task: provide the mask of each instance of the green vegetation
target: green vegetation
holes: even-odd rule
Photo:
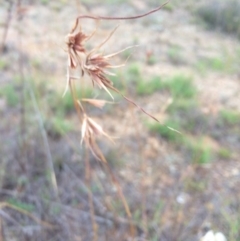
[[[219,116],[219,121],[225,124],[229,125],[233,125],[240,124],[240,113],[238,112],[237,111],[224,109],[225,110],[220,111]]]
[[[187,152],[188,152],[192,162],[196,164],[205,164],[210,163],[213,157],[213,154],[209,146],[208,146],[203,143],[202,143],[201,139],[198,140],[193,141],[191,140],[187,140],[185,143],[186,149],[187,147]]]
[[[175,120],[168,120],[163,124],[165,125],[162,125],[158,123],[148,124],[148,129],[149,127],[150,132],[160,135],[163,138],[174,143],[179,143],[182,138],[181,134],[175,131],[174,130],[176,130],[179,131],[180,129],[179,123],[174,121]],[[173,130],[171,129],[175,129]]]
[[[16,107],[18,105],[19,99],[19,94],[15,89],[13,85],[9,84],[5,86],[0,90],[0,97],[4,97],[6,100],[9,107]]]
[[[7,68],[8,66],[8,62],[4,61],[6,60],[0,59],[0,70],[3,70]]]
[[[156,56],[152,55],[148,58],[147,59],[147,64],[149,65],[153,65],[157,63],[157,59]]]
[[[120,90],[124,90],[125,88],[125,79],[122,73],[122,72],[119,71],[115,74],[117,75],[111,76],[109,76],[109,78],[112,82],[114,87]]]
[[[72,96],[70,91],[69,89],[63,97],[62,94],[62,93],[53,91],[47,95],[47,100],[48,104],[53,111],[59,115],[63,116],[70,113],[70,112],[75,111],[75,109]],[[84,95],[84,98],[91,98],[92,94],[92,90],[89,88],[85,88],[83,93],[83,90],[77,89],[77,93],[76,93],[79,99],[83,97]]]
[[[164,84],[159,76],[155,76],[149,81],[139,80],[137,83],[136,90],[137,94],[142,95],[148,95],[152,94],[157,91],[165,88],[165,84]]]
[[[184,75],[179,74],[181,75],[176,75],[171,77],[166,80],[165,84],[165,88],[172,94],[173,98],[179,99],[180,98],[187,99],[195,97],[195,96],[197,92],[195,87],[192,82],[192,78]]]
[[[207,163],[211,161],[213,154],[209,146],[205,145],[200,141],[202,140],[197,138],[196,142],[187,137],[186,133],[191,133],[195,134],[198,123],[201,127],[205,125],[205,119],[199,109],[198,104],[196,100],[196,95],[197,91],[192,82],[192,78],[182,75],[176,75],[166,79],[163,81],[158,77],[155,81],[151,81],[148,83],[143,82],[139,84],[138,88],[140,87],[141,92],[138,89],[138,93],[143,93],[148,94],[161,89],[170,92],[173,98],[173,101],[169,107],[168,106],[167,113],[169,114],[168,118],[164,123],[164,125],[162,125],[155,123],[148,125],[150,131],[157,134],[168,141],[174,143],[177,147],[185,149],[187,154],[190,158],[191,162],[199,164]],[[183,134],[173,131],[176,130],[181,132]],[[175,130],[170,130],[172,128]]]
[[[189,179],[185,180],[184,184],[184,188],[186,191],[191,193],[192,192],[204,192],[206,190],[207,186],[207,185],[206,181],[202,180],[200,181],[196,180],[192,180]]]
[[[212,1],[206,1],[202,4],[200,6],[197,10],[197,13],[200,18],[206,23],[209,28],[219,29],[224,32],[229,33],[231,33],[239,37],[240,37],[240,14],[239,16],[240,8],[240,2],[237,0],[230,0],[226,1],[218,0],[214,0]]]
[[[137,94],[142,95],[149,95],[155,92],[155,91],[164,90],[170,92],[173,98],[176,99],[187,99],[195,97],[195,96],[197,92],[192,82],[192,78],[182,75],[177,75],[170,77],[163,80],[158,76],[153,77],[153,78],[148,81],[141,80],[141,79],[137,82],[137,86],[136,88]]]
[[[35,207],[31,204],[25,203],[21,201],[14,198],[10,198],[7,200],[7,204],[8,203],[17,208],[18,209],[19,209],[30,212],[34,211]]]
[[[226,159],[230,159],[232,155],[232,153],[229,149],[225,148],[221,148],[218,152],[218,156],[221,158]]]
[[[139,63],[135,62],[136,63],[132,63],[128,66],[127,71],[127,75],[131,78],[139,78],[141,75],[141,67]]]
[[[211,57],[200,59],[195,65],[196,69],[201,73],[205,74],[205,73],[209,71],[224,72],[228,72],[232,71],[233,65],[232,60],[228,59],[225,55],[225,58],[221,57],[215,57],[209,58]]]
[[[55,116],[57,117],[52,117],[48,120],[46,121],[45,126],[46,129],[49,136],[53,137],[51,138],[56,138],[56,139],[61,137],[68,133],[69,131],[73,130],[73,126],[72,126],[71,122],[70,122],[63,118],[65,117]]]
[[[169,2],[164,8],[164,10],[171,12],[174,10],[174,7],[172,3],[173,2]]]
[[[186,61],[183,56],[181,47],[175,45],[170,47],[169,48],[167,52],[167,55],[170,62],[175,65],[180,65],[185,63]]]
[[[49,2],[49,0],[41,0],[41,3],[45,5],[47,5]]]
[[[188,113],[192,112],[192,110],[199,108],[199,107],[195,99],[192,100],[186,99],[181,98],[181,99],[176,100],[171,103],[167,109],[167,112],[170,114],[178,113],[180,112],[185,114]]]

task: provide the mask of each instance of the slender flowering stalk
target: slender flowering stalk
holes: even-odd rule
[[[130,223],[131,234],[133,237],[135,232],[131,220],[131,213],[129,207],[119,184],[108,164],[97,143],[97,138],[103,136],[111,140],[111,138],[95,120],[87,114],[85,105],[89,104],[101,109],[106,103],[114,103],[109,101],[80,97],[82,98],[78,98],[75,86],[75,82],[79,83],[84,90],[82,82],[87,75],[92,82],[93,88],[97,87],[104,90],[113,98],[111,91],[118,93],[126,100],[138,108],[150,117],[159,122],[156,118],[147,112],[133,101],[121,93],[113,84],[108,75],[116,75],[110,71],[112,69],[121,67],[125,65],[125,63],[120,65],[113,65],[111,62],[112,58],[124,51],[135,46],[131,46],[112,54],[104,55],[100,52],[101,47],[108,41],[115,32],[118,26],[113,30],[101,44],[89,51],[87,49],[85,45],[88,40],[95,34],[96,30],[89,35],[85,34],[79,24],[80,19],[88,18],[95,20],[131,20],[141,18],[158,11],[168,3],[166,3],[161,6],[149,12],[140,15],[129,17],[107,17],[99,16],[81,15],[77,18],[74,26],[70,33],[66,37],[67,51],[68,55],[67,74],[67,83],[64,95],[68,89],[70,89],[79,120],[81,132],[81,137],[80,144],[84,143],[86,147],[103,165],[109,173],[113,183],[117,188],[118,195],[121,199]],[[96,226],[93,218],[92,217],[93,229],[96,235]],[[92,203],[91,196],[88,201]],[[91,207],[94,216],[93,206],[91,206]],[[77,76],[75,73],[79,71]],[[72,73],[74,70],[74,76]]]
[[[108,101],[86,98],[78,99],[74,85],[75,80],[81,82],[85,76],[88,76],[92,82],[93,88],[97,86],[98,88],[103,89],[113,98],[111,91],[118,93],[129,102],[133,104],[143,112],[158,122],[156,118],[147,112],[133,101],[124,95],[116,88],[114,86],[108,75],[116,75],[109,70],[121,67],[126,64],[116,65],[111,64],[111,59],[120,53],[135,46],[131,46],[112,54],[104,55],[100,52],[101,47],[108,41],[115,32],[118,26],[112,31],[102,43],[90,51],[87,50],[85,46],[86,42],[95,34],[96,30],[89,35],[85,34],[79,24],[80,19],[107,20],[131,20],[141,18],[156,12],[168,3],[167,1],[166,3],[153,10],[143,14],[135,16],[121,17],[112,17],[100,16],[82,15],[78,16],[74,26],[70,33],[66,36],[66,40],[68,56],[67,75],[67,84],[64,94],[68,89],[70,87],[76,110],[77,110],[81,127],[81,143],[84,143],[91,151],[94,156],[101,161],[107,162],[98,147],[96,140],[97,136],[104,136],[110,139],[110,137],[96,121],[89,117],[85,110],[84,105],[90,104],[101,109]],[[79,76],[72,76],[71,70],[79,70]]]

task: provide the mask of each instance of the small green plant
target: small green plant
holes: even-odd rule
[[[184,99],[180,98],[180,99],[175,100],[171,103],[167,109],[167,111],[169,114],[180,113],[178,112],[188,113],[195,109],[199,108],[198,103],[194,100]]]
[[[189,154],[191,160],[190,161],[196,164],[206,164],[210,162],[211,162],[213,154],[210,148],[199,140],[197,141],[193,141],[187,140],[184,145],[185,145]]]
[[[8,62],[4,61],[6,60],[0,59],[0,70],[4,70],[4,69],[8,68]]]
[[[157,63],[157,60],[156,56],[152,55],[148,57],[147,60],[147,64],[149,65],[153,65]]]
[[[240,113],[236,111],[232,110],[222,109],[224,110],[220,111],[219,115],[220,121],[221,121],[226,124],[231,125],[233,125],[240,124]]]
[[[139,63],[135,62],[131,64],[130,64],[127,69],[127,75],[131,78],[136,78],[138,79],[141,75],[141,67]]]
[[[63,94],[59,92],[50,91],[52,92],[47,94],[47,100],[48,104],[53,111],[57,112],[57,115],[61,115],[62,116],[66,115],[70,113],[74,110],[74,105],[73,98],[70,91],[67,91],[65,95],[63,97]],[[92,90],[89,88],[84,88],[84,91],[79,89],[76,89],[76,92],[80,98],[84,96],[84,98],[88,98],[92,96]]]
[[[160,135],[160,136],[168,141],[175,143],[179,143],[180,142],[182,138],[181,134],[175,131],[174,130],[180,131],[180,127],[179,123],[173,120],[168,120],[163,124],[165,125],[162,125],[158,123],[148,124],[148,129],[149,127],[150,132]],[[171,129],[175,129],[173,130]]]
[[[207,57],[209,58],[204,58],[198,61],[195,65],[196,69],[200,72],[204,74],[208,71],[212,71],[221,72],[230,71],[232,67],[230,62],[227,62],[227,60],[222,58],[223,57]]]
[[[192,82],[192,78],[188,76],[182,75],[174,75],[176,76],[169,77],[165,82],[165,88],[171,93],[174,98],[179,99],[179,98],[186,99],[192,98],[196,96],[197,91],[195,87]]]
[[[165,84],[164,83],[159,76],[154,76],[153,78],[148,81],[141,80],[137,82],[136,90],[137,94],[142,95],[149,95],[157,91],[161,90],[165,88]]]
[[[49,4],[49,0],[41,0],[41,3],[45,5]]]
[[[219,29],[224,32],[229,33],[231,33],[239,37],[240,37],[240,18],[239,14],[240,8],[240,2],[237,0],[222,1],[220,0],[215,0],[211,1],[206,1],[197,9],[197,13],[200,18],[206,23],[209,28]]]
[[[14,87],[15,86],[8,84],[10,85],[7,85],[0,90],[0,96],[4,97],[6,100],[9,107],[16,107],[18,105],[19,101],[18,93],[17,92]]]
[[[72,124],[63,117],[55,116],[57,117],[52,117],[50,120],[45,123],[45,127],[47,131],[48,135],[55,139],[57,139],[66,134],[70,131],[74,129],[73,128]]]
[[[190,179],[186,179],[188,180],[185,180],[184,185],[184,189],[188,192],[204,192],[206,190],[207,186],[206,180],[205,182],[204,180],[198,181]]]
[[[123,75],[119,70],[116,74],[117,75],[110,76],[109,78],[112,82],[114,87],[117,88],[122,91],[123,90],[125,89],[125,84],[124,86],[125,81],[125,77]]]
[[[214,70],[219,71],[224,70],[226,65],[223,59],[221,58],[212,58],[207,61],[208,66]]]
[[[225,148],[222,148],[218,150],[218,156],[221,158],[226,159],[230,159],[232,155],[232,153],[229,149]]]
[[[169,12],[173,12],[174,8],[173,4],[172,3],[171,1],[170,3],[166,5],[165,10]]]
[[[9,198],[7,201],[7,203],[11,204],[11,205],[16,207],[16,208],[30,212],[34,211],[35,208],[34,205],[23,202],[14,198]]]

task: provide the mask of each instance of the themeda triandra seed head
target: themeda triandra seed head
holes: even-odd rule
[[[76,68],[79,64],[80,58],[80,54],[86,52],[85,48],[83,44],[86,40],[88,36],[81,32],[77,32],[79,33],[73,34],[71,33],[66,36],[66,43],[68,47],[68,66],[71,68]]]

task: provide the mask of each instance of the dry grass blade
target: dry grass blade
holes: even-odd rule
[[[40,220],[36,217],[30,213],[25,210],[22,209],[18,207],[13,205],[6,202],[2,202],[1,204],[0,202],[0,209],[6,208],[10,208],[19,212],[29,217],[35,221],[35,222],[44,227],[50,229],[54,229],[55,227],[51,224],[50,224],[47,222]]]

